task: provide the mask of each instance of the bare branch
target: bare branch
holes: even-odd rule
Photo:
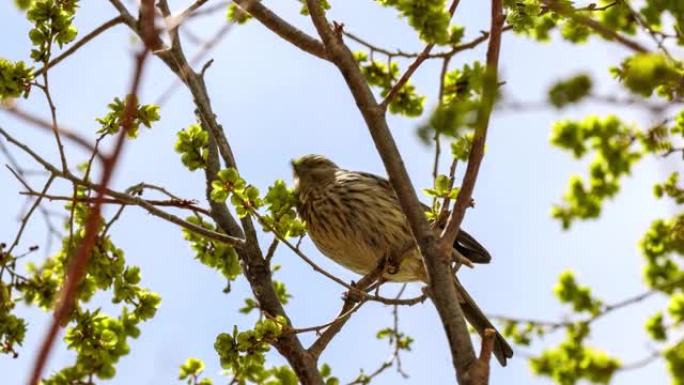
[[[337,317],[331,321],[327,323],[320,325],[310,327],[296,328],[290,330],[291,333],[295,333],[299,334],[303,333],[312,332],[320,333],[323,330],[339,322],[343,322],[342,320],[350,316],[360,308],[365,302],[358,302],[356,305],[344,313],[342,313]]]
[[[404,378],[409,378],[408,374],[402,368],[400,353],[402,349],[406,349],[406,347],[402,347],[402,342],[400,338],[398,305],[394,304],[392,311],[393,322],[392,329],[393,335],[390,336],[390,343],[392,340],[394,345],[391,356],[386,360],[374,371],[367,375],[362,372],[356,379],[346,385],[364,385],[369,383],[373,379],[389,368],[396,364],[397,372]],[[399,300],[406,288],[407,284],[404,283],[394,299]]]
[[[400,49],[393,51],[380,47],[365,40],[343,29],[342,34],[352,40],[368,49],[372,52],[378,52],[390,58],[416,58],[423,52],[406,52]],[[450,49],[441,52],[431,53],[427,55],[427,59],[438,59],[451,58],[456,54],[463,51],[475,48],[484,42],[489,38],[489,32],[481,31],[479,36],[468,42],[455,45]],[[505,26],[502,31],[504,32],[512,30],[512,26]]]
[[[232,28],[232,24],[228,23],[221,26],[211,39],[203,43],[198,52],[191,58],[190,63],[192,65],[196,65],[225,37]],[[182,79],[176,78],[172,82],[156,100],[156,104],[163,105],[170,98],[177,86],[181,83]],[[199,75],[203,75],[202,71]]]
[[[206,0],[196,0],[191,4],[179,14],[176,16],[170,17],[170,21],[168,16],[166,22],[169,24],[169,29],[175,29],[177,28],[196,11],[208,1]]]
[[[434,44],[428,44],[395,84],[391,88],[388,93],[380,104],[381,108],[386,109],[391,102],[401,89],[408,81],[413,74],[423,62],[427,59],[430,52],[434,46]]]
[[[67,170],[68,168],[67,162],[57,120],[56,107],[54,103],[50,92],[48,71],[44,71],[42,74],[43,83],[40,88],[43,92],[47,100],[51,116],[51,122],[50,126],[56,142],[63,170]],[[48,65],[47,61],[49,58],[52,45],[52,40],[50,40],[47,45],[47,50],[48,52],[44,60],[44,66]]]
[[[400,298],[388,298],[375,295],[366,294],[365,297],[368,300],[382,303],[386,305],[405,306],[413,306],[424,302],[428,298],[428,294],[422,294],[418,296],[411,298],[404,299]]]

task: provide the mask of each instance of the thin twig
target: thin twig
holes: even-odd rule
[[[624,36],[616,31],[594,19],[577,13],[575,9],[565,3],[562,3],[556,0],[542,0],[542,2],[546,7],[562,16],[570,19],[593,30],[608,40],[613,40],[619,43],[625,47],[636,52],[645,53],[650,51],[639,43]]]
[[[12,107],[4,109],[0,109],[0,111],[5,111],[13,116],[33,125],[40,128],[51,131],[53,128],[52,123],[39,117],[33,115],[23,110],[16,107]],[[88,152],[94,152],[97,157],[101,160],[102,156],[98,151],[97,153],[95,146],[86,139],[77,134],[75,131],[62,127],[56,127],[56,129],[60,135],[74,143]]]
[[[410,78],[413,74],[418,68],[427,58],[434,45],[431,43],[426,46],[420,54],[414,61],[407,69],[396,83],[392,87],[387,94],[380,104],[379,104],[381,108],[386,109],[399,92],[404,85],[408,82]]]
[[[66,157],[57,121],[56,107],[53,100],[50,92],[48,71],[42,72],[43,83],[41,89],[45,96],[50,110],[51,120],[50,126],[56,141],[63,171],[68,169]],[[47,54],[43,65],[47,67],[53,40],[50,39],[47,44]]]
[[[406,52],[400,49],[393,51],[388,50],[371,43],[346,30],[341,30],[342,34],[357,43],[367,48],[371,53],[376,52],[380,53],[391,59],[396,57],[403,58],[416,58],[421,55],[422,52]],[[448,57],[452,57],[456,54],[463,51],[475,48],[484,42],[489,38],[489,33],[485,31],[481,31],[479,36],[465,43],[453,45],[450,49],[434,53],[429,53],[425,59],[443,59]],[[503,28],[502,32],[512,31],[512,26],[508,25]]]
[[[7,254],[11,254],[13,250],[19,243],[25,228],[31,216],[36,209],[40,204],[42,200],[42,196],[39,196],[30,208],[26,213],[22,219],[20,227],[16,235],[14,240],[8,249]],[[52,174],[48,179],[40,193],[44,194],[47,192],[55,178]],[[17,178],[21,180],[20,175],[10,168],[10,170]]]
[[[470,205],[472,195],[479,171],[480,165],[484,155],[484,150],[490,117],[493,107],[498,87],[498,67],[503,25],[505,19],[503,14],[501,0],[492,0],[491,30],[486,58],[487,68],[487,80],[483,86],[482,99],[482,106],[479,112],[472,145],[465,175],[450,217],[441,235],[441,250],[451,250],[455,241],[466,210]]]
[[[122,203],[139,206],[151,214],[194,232],[212,239],[232,245],[236,247],[241,247],[245,243],[244,239],[209,230],[205,228],[186,221],[178,217],[168,213],[148,203],[144,200],[131,195],[113,190],[77,177],[69,172],[64,172],[56,168],[50,163],[41,157],[24,144],[17,140],[0,127],[0,135],[4,136],[8,141],[16,146],[29,155],[51,173],[77,184],[97,191],[103,188],[107,195],[117,199]]]
[[[275,254],[279,241],[278,237],[274,237],[274,238],[270,245],[264,258],[269,266],[270,266],[271,261]]]
[[[312,259],[307,256],[287,239],[276,231],[263,217],[257,210],[252,207],[245,205],[250,208],[250,213],[256,217],[265,228],[274,233],[276,239],[284,244],[311,267],[314,271],[323,275],[342,286],[350,290],[354,288],[343,280],[335,276],[319,266]]]
[[[16,159],[12,155],[9,150],[5,145],[3,141],[0,141],[0,150],[6,157],[10,165],[5,165],[9,170],[19,181],[23,185],[28,188],[30,188],[28,184],[23,178],[30,174],[27,170],[23,169]],[[62,239],[63,235],[52,222],[51,218],[51,214],[41,203],[38,207],[44,219],[48,232],[44,249],[49,253],[52,244],[53,238]],[[50,173],[42,173],[39,175],[45,175],[50,176],[54,174]]]
[[[197,65],[211,50],[213,48],[226,36],[231,29],[233,25],[232,23],[222,24],[221,26],[211,39],[203,43],[203,44],[191,60],[190,65]],[[181,83],[181,79],[177,78],[172,81],[172,83],[160,94],[155,103],[159,105],[164,105],[168,99],[172,96],[174,91]]]
[[[119,15],[105,22],[93,30],[74,43],[66,50],[58,56],[53,59],[44,66],[35,71],[35,76],[39,76],[62,61],[93,39],[105,31],[123,22],[123,18]]]
[[[189,210],[207,215],[210,215],[210,211],[202,207],[194,206],[196,202],[189,200],[179,200],[175,199],[165,200],[160,200],[140,199],[148,205],[166,207],[171,207]],[[80,197],[52,195],[30,191],[19,193],[23,195],[35,196],[41,198],[45,198],[51,201],[63,201],[72,202],[95,203],[97,199],[94,197]],[[123,200],[118,198],[102,198],[100,203],[105,204],[127,205],[130,201],[126,199]]]
[[[334,322],[327,327],[327,328],[311,346],[307,349],[308,353],[317,359],[327,346],[342,328],[350,318],[352,313],[350,311],[355,307],[357,302],[366,303],[362,295],[359,302],[358,294],[381,278],[385,270],[385,264],[382,260],[375,269],[366,275],[350,289],[339,313]]]
[[[404,378],[409,378],[408,374],[403,370],[401,362],[400,354],[402,347],[400,338],[398,304],[393,306],[392,314],[393,320],[392,331],[393,335],[390,336],[390,341],[393,345],[392,353],[388,359],[381,363],[381,365],[368,375],[366,375],[362,372],[355,380],[346,385],[364,385],[369,383],[374,378],[378,376],[383,372],[396,364],[397,372]],[[394,299],[397,300],[402,296],[406,288],[407,284],[403,284],[401,288]]]
[[[360,300],[354,307],[339,315],[331,321],[324,324],[310,327],[296,328],[289,330],[289,332],[298,334],[310,332],[316,332],[319,336],[321,331],[341,321],[345,318],[352,315],[355,312],[366,302]]]
[[[170,30],[176,29],[189,18],[191,17],[194,12],[207,2],[207,0],[196,0],[176,16],[166,17],[167,27]]]
[[[380,104],[380,107],[386,109],[402,88],[409,80],[413,74],[418,68],[428,57],[434,45],[433,43],[429,43],[417,57],[414,62],[410,65],[398,81],[394,84]],[[450,15],[452,18],[460,0],[452,0],[449,10]]]
[[[630,363],[624,364],[617,369],[623,371],[629,371],[633,370],[640,369],[650,364],[663,356],[663,351],[655,350],[650,354],[643,358],[636,361]]]
[[[675,287],[684,283],[684,277],[671,281],[661,285],[657,285],[646,291],[611,304],[603,305],[597,313],[582,319],[576,320],[553,321],[527,318],[518,318],[499,315],[487,315],[491,318],[502,322],[509,322],[530,324],[545,328],[546,331],[549,332],[579,324],[589,324],[605,316],[610,313],[643,301],[657,293]]]
[[[640,12],[638,12],[632,8],[628,1],[621,0],[619,1],[614,1],[613,3],[614,5],[618,3],[629,11],[631,15],[644,30],[646,30],[658,47],[670,60],[675,61],[674,57],[671,54],[667,48],[663,43],[662,35],[658,35],[657,31],[654,30],[643,17]]]
[[[126,206],[125,204],[121,204],[119,208],[116,212],[115,214],[105,225],[100,236],[102,238],[103,238],[108,234],[109,230],[113,224],[114,223],[120,218]]]

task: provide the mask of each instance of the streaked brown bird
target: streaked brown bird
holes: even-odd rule
[[[398,261],[400,266],[384,275],[387,280],[398,282],[421,281],[427,283],[427,275],[418,247],[393,189],[386,179],[368,173],[345,170],[321,155],[307,155],[292,161],[294,171],[298,213],[307,225],[310,238],[321,252],[339,264],[359,274],[365,275],[375,270],[382,259]],[[481,336],[485,329],[494,327],[457,279],[453,278],[461,300],[461,306],[467,320]],[[488,263],[492,259],[487,250],[461,228],[454,246],[455,253],[474,263]],[[497,331],[494,352],[501,365],[506,366],[506,359],[512,357],[513,351],[503,337]]]

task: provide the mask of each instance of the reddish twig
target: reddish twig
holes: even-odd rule
[[[31,124],[43,129],[52,130],[52,123],[46,120],[36,116],[16,107],[11,107],[4,110],[6,111],[15,117],[23,121]],[[101,160],[102,160],[102,155],[98,152],[96,150],[95,146],[86,139],[80,136],[75,132],[63,127],[56,127],[56,129],[60,134],[60,135],[81,147],[87,151],[91,152]]]
[[[137,57],[131,88],[130,97],[124,109],[122,123],[122,129],[119,134],[113,150],[110,155],[103,159],[102,175],[96,193],[95,201],[90,210],[84,229],[84,236],[70,264],[65,281],[60,293],[60,299],[56,306],[53,318],[46,335],[42,343],[29,380],[29,385],[38,385],[44,368],[60,327],[68,317],[72,310],[76,299],[79,285],[86,272],[92,250],[96,243],[101,219],[101,209],[106,191],[125,142],[126,134],[132,126],[136,110],[138,89],[142,75],[142,71],[148,51],[147,46]],[[149,10],[145,14],[149,14],[153,5],[152,1],[147,0],[142,8]],[[154,20],[152,16],[151,22],[153,27]]]

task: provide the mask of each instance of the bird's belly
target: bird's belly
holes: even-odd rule
[[[352,239],[340,239],[334,240],[322,239],[311,234],[314,242],[323,254],[327,256],[335,262],[359,274],[365,275],[375,269],[381,256],[369,247]]]
[[[378,265],[385,251],[375,249],[361,240],[354,237],[345,236],[341,239],[330,240],[325,237],[317,237],[314,232],[310,232],[311,237],[316,246],[320,249],[323,254],[344,267],[364,276],[373,271]],[[417,248],[407,252],[403,257],[399,268],[397,272],[393,274],[386,273],[384,278],[390,281],[399,282],[403,282],[425,280],[425,272],[419,252]]]

